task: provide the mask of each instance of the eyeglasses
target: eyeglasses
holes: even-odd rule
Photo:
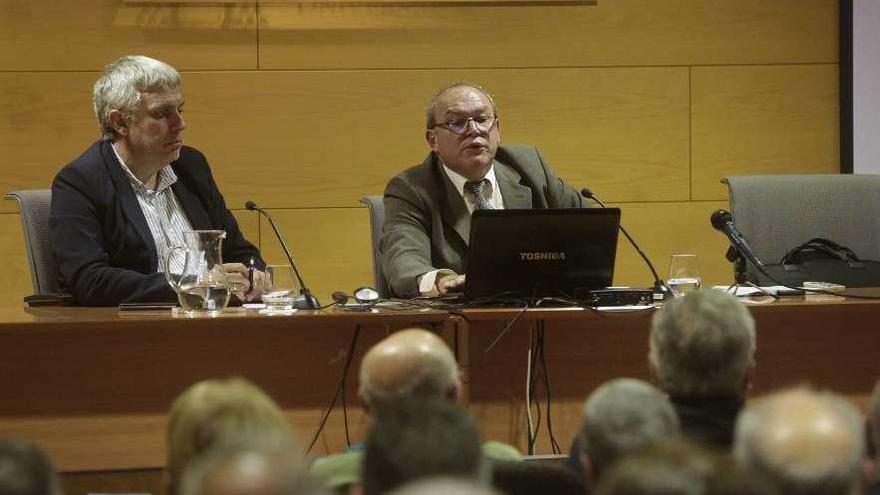
[[[487,132],[492,129],[498,120],[496,116],[492,115],[478,115],[471,117],[454,119],[441,123],[435,124],[428,129],[433,129],[439,127],[459,135],[464,134],[469,130],[469,124],[473,123],[477,130],[481,132]]]

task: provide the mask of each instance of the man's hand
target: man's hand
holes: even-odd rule
[[[463,290],[465,282],[465,275],[448,275],[439,277],[435,283],[438,291],[441,295],[451,292],[460,292]]]
[[[230,292],[243,300],[245,295],[250,291],[250,285],[248,269],[243,263],[224,263],[222,266],[229,284]]]

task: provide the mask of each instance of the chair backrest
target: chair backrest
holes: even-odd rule
[[[861,259],[880,260],[880,175],[827,174],[823,175],[788,175],[730,176],[721,180],[728,186],[730,206],[735,224],[750,244],[759,258],[768,263],[779,263],[787,251],[815,237],[827,238],[852,249]],[[758,280],[756,271],[750,265],[747,275],[750,280]]]
[[[384,215],[385,209],[383,196],[379,195],[371,195],[360,198],[360,202],[368,206],[370,215],[371,239],[374,280],[375,288],[379,293],[380,297],[386,298],[390,296],[390,292],[382,268],[381,254],[379,248],[384,220]]]
[[[49,237],[49,215],[51,199],[51,190],[46,189],[12,191],[5,194],[5,199],[18,201],[23,232],[28,261],[31,273],[34,294],[54,294],[62,292],[60,287],[58,268],[53,254]]]

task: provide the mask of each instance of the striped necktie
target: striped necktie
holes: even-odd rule
[[[485,185],[487,185],[489,181],[485,178],[478,181],[469,181],[464,184],[464,189],[471,193],[474,197],[475,203],[475,207],[477,210],[490,209],[494,209],[489,199],[485,197],[484,193]]]

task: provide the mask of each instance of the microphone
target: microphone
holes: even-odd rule
[[[652,263],[630,235],[625,229],[622,224],[619,224],[619,229],[645,262],[654,278],[654,289],[657,291],[668,294],[670,292],[664,281],[659,276],[655,268]],[[589,188],[583,187],[580,192],[583,197],[593,200],[603,208],[608,208]]]
[[[320,308],[320,304],[317,299],[310,291],[305,284],[290,252],[271,215],[254,202],[249,200],[244,205],[247,210],[256,211],[263,215],[269,222],[295,274],[302,289],[301,292],[304,298],[295,300],[293,306],[295,309],[313,309],[315,310]]]
[[[763,267],[764,263],[758,258],[744,237],[734,225],[732,216],[728,211],[722,210],[717,210],[711,216],[711,225],[717,230],[725,234],[731,242],[732,246],[751,262],[758,267]]]

